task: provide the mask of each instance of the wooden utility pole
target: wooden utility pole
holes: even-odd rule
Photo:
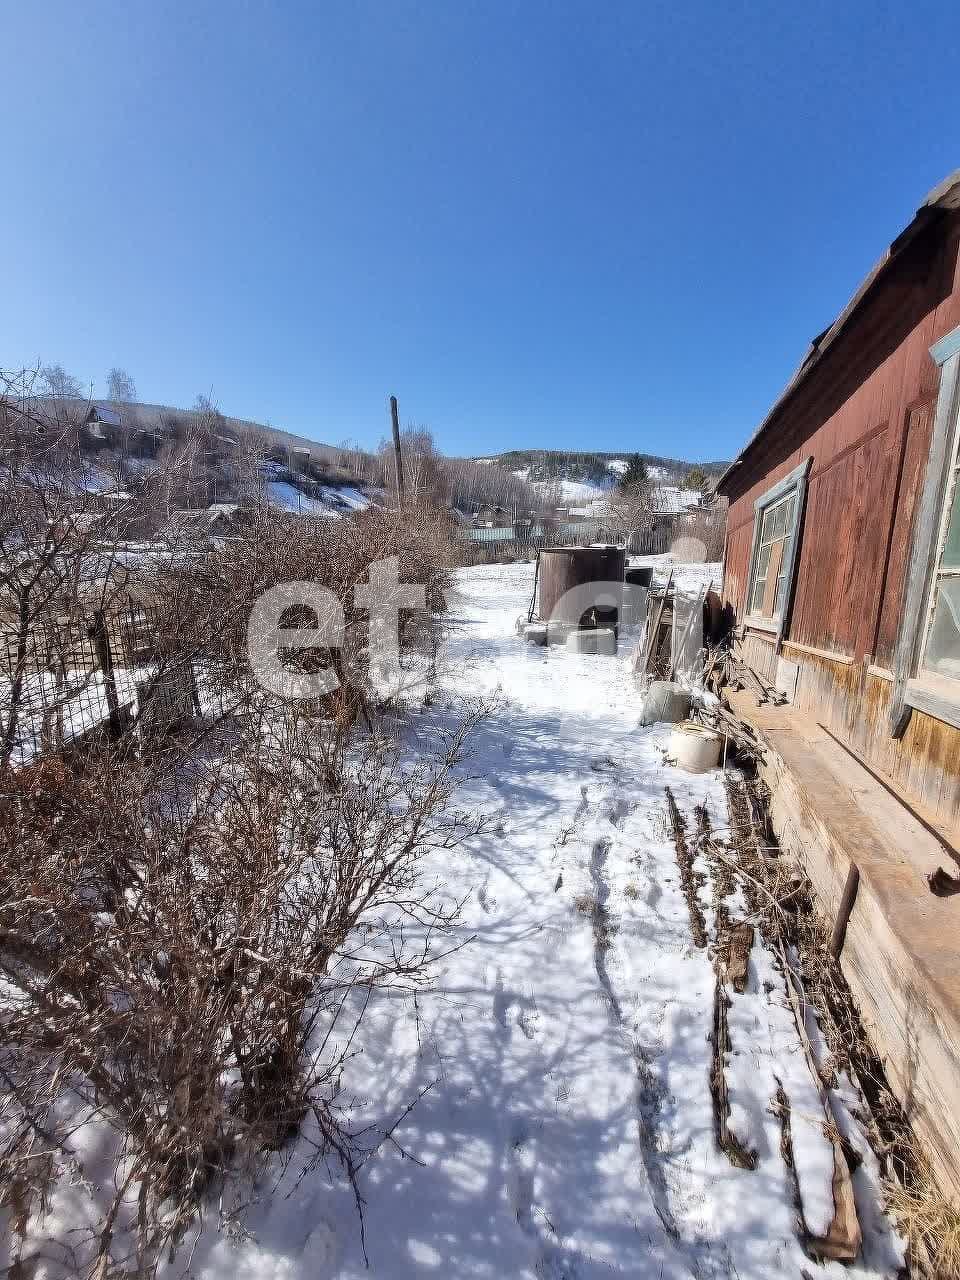
[[[402,462],[398,407],[397,396],[390,396],[390,403],[393,441],[394,447],[398,510],[403,508],[404,501],[404,484]]]

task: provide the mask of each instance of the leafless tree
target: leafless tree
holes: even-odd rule
[[[83,395],[82,385],[79,379],[67,373],[62,364],[57,363],[41,367],[40,373],[39,388],[42,393],[61,399],[78,398]]]
[[[435,448],[432,435],[427,428],[410,426],[403,431],[401,441],[407,496],[406,501],[415,506],[426,505],[436,507],[448,505],[450,497],[449,475],[442,459]],[[392,443],[381,447],[382,454],[385,448],[392,460]]]
[[[21,373],[1,375],[7,431],[0,445],[0,641],[5,680],[0,692],[3,721],[0,742],[0,767],[6,766],[35,731],[38,710],[48,718],[88,687],[95,671],[88,665],[77,666],[74,655],[79,614],[90,618],[108,609],[124,592],[128,576],[121,549],[138,514],[152,503],[130,492],[122,501],[99,488],[103,473],[95,474],[79,449],[80,413],[71,416],[33,395],[33,379]]]
[[[124,369],[117,367],[112,367],[108,373],[107,378],[108,399],[115,403],[132,403],[136,401],[137,397],[135,384],[133,379]]]
[[[651,486],[646,480],[619,485],[610,499],[608,521],[612,533],[622,538],[629,546],[631,542],[654,526],[654,507]]]

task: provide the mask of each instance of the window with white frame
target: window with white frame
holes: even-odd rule
[[[930,354],[940,369],[940,383],[925,477],[913,523],[911,546],[904,587],[904,598],[893,663],[893,683],[889,711],[890,732],[899,739],[905,731],[913,708],[960,728],[960,459],[958,453],[960,406],[960,326],[930,347]]]
[[[746,621],[772,630],[780,630],[789,603],[796,560],[797,541],[810,460],[807,460],[755,502],[754,532],[750,576],[747,594]]]
[[[955,438],[940,525],[939,539],[929,595],[921,668],[938,675],[960,680],[960,483],[960,462]]]

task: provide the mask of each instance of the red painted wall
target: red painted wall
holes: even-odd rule
[[[958,273],[959,214],[944,214],[940,221],[923,231],[893,262],[862,303],[845,330],[778,413],[724,485],[730,501],[724,590],[738,617],[742,615],[749,569],[755,499],[807,457],[812,458],[790,619],[785,634],[789,640],[859,659],[871,654],[874,665],[889,666],[896,636],[913,511],[923,479],[939,373],[929,354],[929,346],[960,323],[960,277]]]

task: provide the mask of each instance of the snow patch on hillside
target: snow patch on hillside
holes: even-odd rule
[[[271,481],[266,484],[266,493],[270,503],[286,511],[309,516],[332,516],[338,513],[322,502],[310,498],[288,482],[282,481]]]
[[[338,487],[325,485],[320,487],[319,496],[307,495],[286,480],[271,480],[265,486],[268,501],[286,511],[313,517],[336,517],[350,511],[365,510],[370,504],[369,499],[353,486]]]
[[[541,481],[533,482],[533,486],[538,492],[552,496],[559,490],[561,504],[567,505],[571,503],[585,503],[603,497],[608,492],[608,488],[597,484],[586,482],[563,479],[556,481]]]

